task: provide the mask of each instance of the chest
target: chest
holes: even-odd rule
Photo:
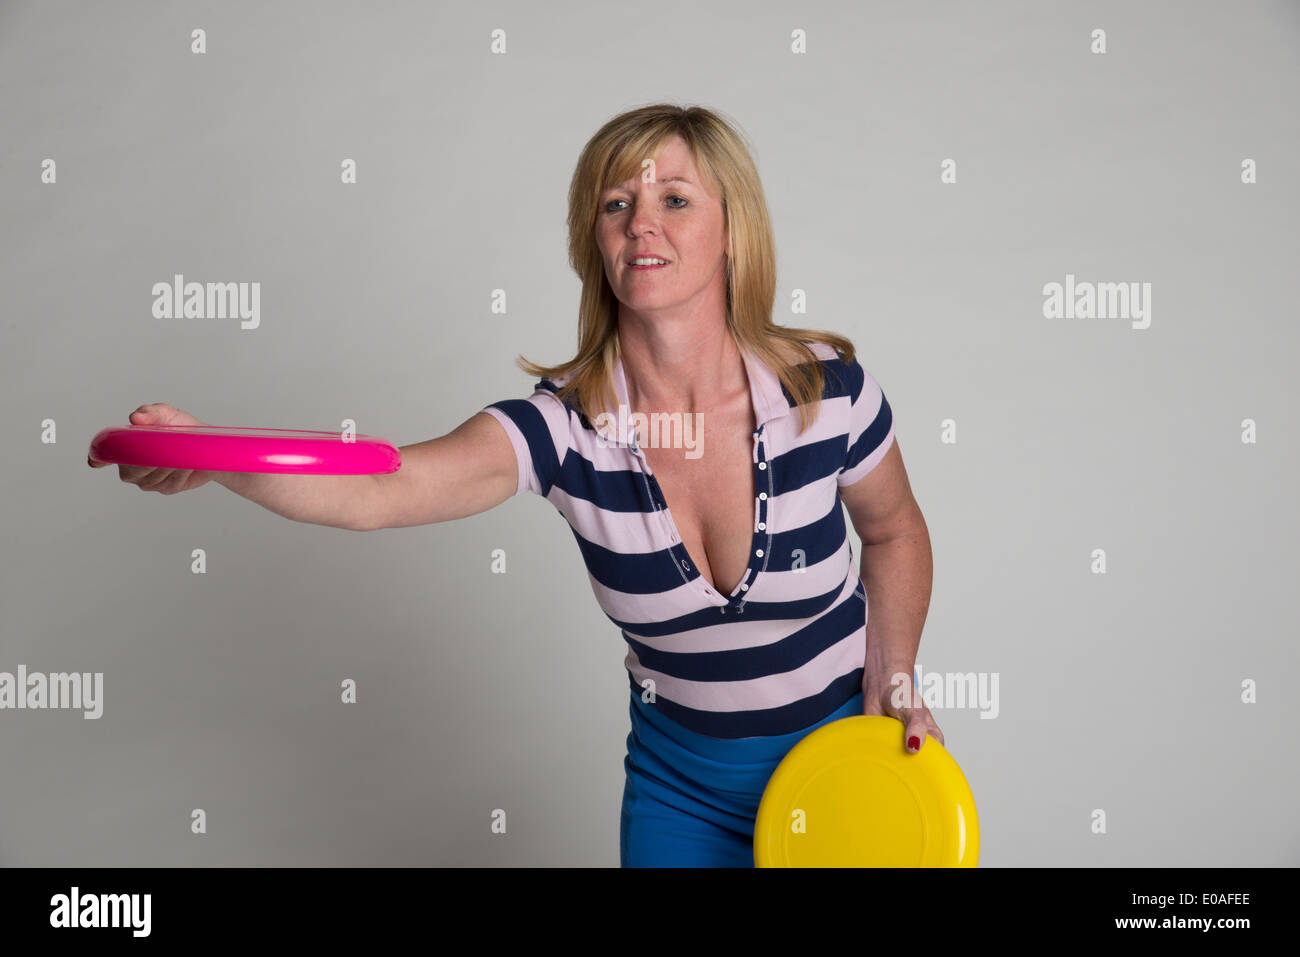
[[[756,506],[754,417],[752,409],[729,416],[705,416],[698,457],[690,458],[685,448],[642,447],[642,451],[659,487],[674,527],[700,574],[719,594],[730,595],[744,577],[750,561],[755,532]]]

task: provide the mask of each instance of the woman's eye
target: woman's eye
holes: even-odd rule
[[[682,201],[683,205],[679,205],[669,206],[673,209],[683,209],[684,205],[688,205],[688,201],[683,197],[675,194],[667,198],[671,200],[676,199]],[[606,203],[605,208],[607,212],[616,212],[621,210],[611,209],[610,207],[617,203],[624,203],[627,201],[619,200],[612,200]]]

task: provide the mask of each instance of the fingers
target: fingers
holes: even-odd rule
[[[151,490],[169,477],[173,470],[165,468],[153,468],[138,466],[119,465],[121,481],[137,485],[143,490]]]
[[[154,489],[165,495],[171,495],[188,490],[191,477],[195,474],[194,470],[179,470],[174,470],[171,478]]]
[[[128,415],[128,424],[137,426],[150,425],[202,425],[196,418],[183,411],[165,403],[149,403],[138,407]],[[121,479],[126,482],[139,484],[141,488],[149,490],[157,489],[173,470],[164,469],[156,470],[132,466],[119,466]],[[112,463],[97,460],[88,454],[87,463],[90,468],[101,468]],[[188,479],[191,473],[186,473],[182,478],[182,482]],[[145,482],[138,481],[145,476],[149,476]],[[153,471],[161,474],[150,475]]]
[[[192,426],[203,425],[196,417],[185,411],[165,403],[150,403],[139,407],[130,414],[129,419],[131,425],[169,425]]]
[[[142,425],[157,424],[163,420],[164,411],[170,407],[160,403],[155,403],[140,406],[129,414],[128,419],[130,425]],[[134,481],[133,477],[144,473],[142,469],[130,466],[120,466],[120,476],[123,481]],[[101,468],[112,463],[96,460],[88,454],[87,463],[90,468]]]
[[[926,707],[901,709],[898,716],[904,723],[904,736],[905,746],[909,753],[918,753],[925,743],[928,735],[936,740],[940,745],[944,745],[944,736]]]
[[[135,425],[158,424],[167,422],[172,407],[164,403],[149,403],[141,406],[129,414],[129,423]]]
[[[905,728],[904,733],[907,750],[912,753],[917,753],[924,744],[928,731],[928,725],[920,709],[907,709],[905,713]]]
[[[924,704],[898,707],[883,694],[868,693],[864,691],[863,706],[863,714],[869,716],[887,716],[895,718],[903,724],[903,740],[905,749],[910,753],[918,753],[925,743],[927,735],[934,738],[940,745],[944,745],[944,737],[928,708]]]
[[[138,486],[142,491],[154,491],[169,495],[188,490],[207,481],[208,474],[188,469],[152,468],[139,466],[119,465],[119,476],[121,481]],[[97,463],[101,466],[108,463]]]

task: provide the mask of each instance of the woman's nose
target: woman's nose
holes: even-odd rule
[[[634,211],[630,221],[629,228],[633,235],[639,235],[647,230],[651,230],[657,228],[657,219],[653,210],[646,206],[638,206]]]

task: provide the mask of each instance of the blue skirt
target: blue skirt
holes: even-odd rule
[[[659,713],[653,704],[643,703],[638,692],[631,691],[629,708],[631,725],[624,764],[626,773],[621,812],[620,855],[622,867],[753,867],[753,832],[758,805],[771,774],[790,749],[811,731],[834,720],[862,714],[863,698],[861,691],[829,716],[803,729],[785,735],[726,739],[697,734]]]

